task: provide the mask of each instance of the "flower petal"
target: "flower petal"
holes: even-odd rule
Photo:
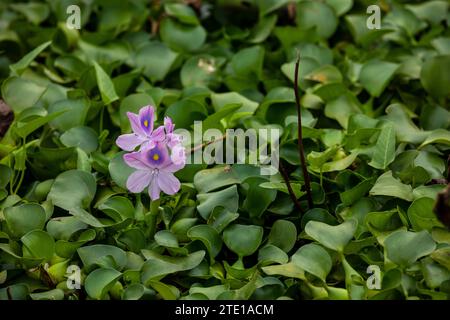
[[[136,135],[144,136],[146,135],[144,131],[142,130],[141,125],[139,121],[139,116],[136,114],[130,112],[126,112],[127,116],[130,122],[131,127],[134,133],[138,134]]]
[[[171,162],[167,147],[164,143],[158,142],[153,149],[146,149],[142,151],[141,157],[142,161],[144,161],[147,167],[152,168],[162,168],[166,166]]]
[[[143,138],[134,133],[130,133],[132,134],[125,134],[121,135],[117,138],[116,143],[121,149],[128,151],[132,151],[143,142]]]
[[[131,167],[134,168],[143,170],[147,169],[148,170],[149,169],[144,160],[143,161],[142,153],[140,152],[132,152],[134,153],[129,153],[124,155],[123,158],[126,164]]]
[[[139,122],[140,126],[145,133],[149,136],[152,133],[155,119],[155,111],[153,107],[154,106],[149,105],[140,109],[139,114]]]
[[[172,133],[173,131],[175,126],[174,125],[171,118],[169,117],[165,117],[164,120],[164,126],[167,134],[168,133]]]
[[[180,188],[180,182],[173,174],[168,172],[160,171],[156,178],[157,179],[158,185],[163,192],[170,195],[177,193]]]
[[[162,171],[172,173],[180,170],[185,167],[185,163],[177,164],[172,163],[174,162],[170,162],[170,163],[161,169]]]
[[[164,127],[162,126],[160,126],[152,132],[151,136],[151,140],[155,141],[156,142],[162,142],[165,138]]]
[[[151,182],[152,174],[150,171],[146,170],[138,170],[134,172],[128,177],[126,185],[128,190],[134,193],[139,193],[143,191],[150,183]]]
[[[159,199],[160,195],[160,189],[157,182],[157,177],[154,175],[150,183],[148,190],[149,195],[152,201],[155,200]]]
[[[172,150],[171,157],[172,162],[176,165],[185,164],[186,162],[186,157],[185,148],[180,144],[176,144],[173,148]]]

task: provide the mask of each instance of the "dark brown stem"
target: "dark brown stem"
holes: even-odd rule
[[[214,140],[206,142],[206,143],[201,144],[194,147],[189,150],[186,151],[186,154],[190,154],[195,152],[200,149],[213,143],[221,141],[225,139],[227,135],[225,133],[224,135]]]
[[[297,51],[297,58],[295,66],[294,87],[295,97],[297,109],[298,127],[298,147],[302,170],[305,183],[306,193],[307,191],[307,197],[309,208],[313,208],[313,203],[310,182],[310,178],[309,174],[307,170],[307,166],[305,158],[303,143],[302,128],[301,112],[299,92],[298,85],[298,75],[299,69],[300,55]]]
[[[281,162],[279,164],[280,172],[285,182],[290,196],[295,206],[300,212],[300,213],[304,213],[303,209],[302,209],[300,204],[291,186],[289,179],[289,177],[284,167]]]

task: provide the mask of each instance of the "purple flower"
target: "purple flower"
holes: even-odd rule
[[[148,192],[152,201],[159,199],[160,193],[162,191],[167,194],[172,195],[176,193],[180,188],[180,181],[172,174],[184,167],[185,162],[175,164],[170,157],[168,148],[164,142],[157,142],[153,149],[147,149],[137,152],[128,153],[124,155],[124,160],[128,166],[138,169],[128,177],[126,186],[132,193],[141,193],[148,185]]]
[[[175,126],[172,121],[168,116],[164,118],[165,140],[167,145],[171,150],[171,160],[176,164],[186,163],[186,158],[185,149],[182,145],[182,136],[174,133],[174,128]]]
[[[160,127],[155,130],[153,130],[155,118],[155,111],[153,106],[146,106],[141,108],[138,115],[127,111],[127,115],[134,133],[120,135],[116,140],[116,144],[122,149],[128,151],[133,151],[137,146],[141,146],[146,149],[151,149],[155,147],[156,143],[165,139],[164,131],[164,127]]]

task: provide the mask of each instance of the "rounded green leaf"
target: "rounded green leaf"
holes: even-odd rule
[[[28,108],[33,107],[44,93],[47,88],[30,80],[25,79],[16,77],[11,77],[6,80],[2,83],[1,90],[2,96],[5,101],[11,108],[16,114]]]
[[[227,247],[234,252],[240,257],[248,256],[254,253],[258,248],[261,243],[263,235],[263,228],[259,226],[251,225],[247,225],[235,224],[226,228],[223,233],[223,239]]]
[[[433,227],[443,227],[442,223],[438,220],[436,214],[432,211],[436,202],[432,199],[427,197],[423,197],[415,200],[408,209],[407,214],[413,228],[416,231],[426,230],[431,231]]]
[[[54,205],[66,210],[70,210],[78,207],[87,208],[90,204],[96,193],[96,181],[92,174],[84,171],[76,170],[69,170],[60,174],[55,180],[48,195],[47,199],[52,201]]]
[[[441,56],[436,56],[428,60],[423,64],[420,77],[422,84],[426,91],[434,97],[439,98],[448,96],[450,93],[450,72],[447,71],[450,69],[450,55],[439,55]]]
[[[199,225],[193,227],[189,229],[187,233],[188,237],[194,240],[200,240],[206,247],[210,255],[212,261],[219,253],[222,247],[222,240],[219,234],[216,229],[208,225],[203,224]]]
[[[126,183],[128,178],[135,170],[127,165],[123,160],[123,156],[126,152],[119,152],[112,158],[108,166],[109,172],[113,181],[119,186],[125,189],[126,189]]]
[[[46,219],[46,215],[45,211],[41,205],[37,204],[23,204],[18,206],[13,207],[9,207],[4,210],[4,214],[8,228],[11,230],[13,236],[20,237],[33,230],[42,230],[45,224]]]
[[[292,263],[296,265],[306,271],[316,276],[325,282],[327,276],[331,270],[332,266],[332,260],[328,252],[324,248],[317,244],[312,243],[302,246],[292,257]]]
[[[91,298],[98,299],[98,300],[102,299],[109,290],[113,287],[116,282],[121,276],[122,274],[118,271],[114,269],[105,268],[101,268],[95,270],[88,275],[85,280],[85,289],[88,294]]]
[[[177,58],[178,54],[167,47],[167,45],[158,41],[154,41],[141,46],[134,57],[136,66],[143,69],[144,74],[148,77],[153,81],[163,80],[170,70],[172,66]]]
[[[193,125],[195,120],[199,121],[203,120],[207,115],[207,110],[203,105],[196,101],[188,99],[184,99],[176,102],[168,107],[166,111],[165,115],[171,118],[178,128],[184,128],[189,129],[191,125]]]
[[[95,151],[98,147],[98,137],[96,132],[92,128],[82,126],[84,127],[74,127],[63,133],[60,138],[61,142],[67,147],[78,147],[88,153]]]
[[[152,280],[156,279],[160,279],[166,275],[178,272],[192,269],[196,267],[200,264],[203,259],[205,255],[205,251],[201,250],[182,257],[178,257],[164,256],[149,250],[143,250],[144,255],[147,260],[144,264],[142,268],[141,280],[144,285],[148,285]]]
[[[33,230],[26,234],[21,238],[23,245],[22,249],[24,258],[29,258],[38,259],[49,260],[53,257],[55,250],[55,243],[52,237],[47,233],[43,231],[39,230]]]
[[[273,225],[269,234],[268,243],[269,243],[278,247],[284,251],[289,252],[293,247],[296,241],[297,237],[297,230],[295,226],[291,221],[283,220],[277,220]]]
[[[161,230],[156,233],[154,237],[157,244],[161,246],[172,248],[177,248],[179,247],[177,238],[176,237],[173,233],[167,230]]]
[[[306,224],[305,231],[308,235],[321,244],[330,249],[341,252],[345,249],[344,248],[353,237],[356,230],[357,224],[356,220],[351,219],[344,222],[337,226],[333,226],[317,221],[310,221]]]
[[[385,239],[384,244],[387,256],[390,260],[400,266],[405,267],[410,265],[420,258],[430,254],[435,250],[436,244],[429,233],[423,229],[421,232],[412,232],[403,230],[399,230],[391,234]]]
[[[330,6],[325,3],[321,2],[311,1],[304,1],[297,4],[297,10],[296,21],[298,26],[302,29],[308,30],[309,29],[316,29],[314,30],[321,38],[328,38],[334,33],[336,29],[338,24],[338,20],[336,14]]]
[[[160,27],[160,35],[164,43],[170,47],[178,51],[186,51],[190,52],[199,49],[203,44],[206,38],[206,32],[204,28],[200,25],[194,26],[183,24],[174,20],[170,18],[166,18],[162,20]]]
[[[127,261],[127,257],[125,251],[115,246],[99,244],[82,247],[77,250],[79,256],[85,267],[89,268],[96,265],[99,265],[120,270],[126,265]]]
[[[359,78],[362,85],[371,95],[378,98],[387,86],[394,75],[399,66],[398,64],[377,60],[371,60],[363,65],[360,74]]]
[[[36,293],[31,293],[30,296],[32,300],[63,300],[64,298],[64,291],[61,289],[57,289],[54,289],[47,291]]]
[[[190,58],[185,62],[180,72],[180,77],[183,87],[188,88],[188,87],[203,86],[208,87],[213,89],[219,87],[221,79],[219,73],[219,69],[223,62],[224,58],[216,58],[212,56],[208,55],[198,55]]]
[[[109,198],[98,206],[98,209],[105,213],[115,221],[119,222],[129,218],[134,218],[135,209],[131,201],[127,198],[120,196],[114,196]]]

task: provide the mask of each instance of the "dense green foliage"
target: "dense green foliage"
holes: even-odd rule
[[[6,126],[8,105],[16,117],[0,142],[0,299],[442,299],[450,297],[450,233],[433,212],[437,196],[447,185],[450,138],[450,58],[449,5],[447,1],[391,1],[341,0],[305,1],[272,0],[162,1],[130,0],[57,0],[21,2],[6,0],[0,2],[0,69],[2,109],[0,130]],[[280,128],[283,132],[280,141],[281,160],[304,212],[294,207],[282,176],[262,176],[258,167],[247,165],[188,165],[176,174],[182,182],[181,191],[151,204],[147,193],[130,194],[124,184],[132,169],[126,166],[114,139],[131,130],[125,112],[135,112],[148,103],[156,106],[160,125],[165,114],[171,117],[178,128],[190,129],[195,120],[202,120],[205,128]],[[293,86],[296,53],[300,53],[300,83],[304,144],[312,185],[314,208],[308,208],[297,148],[297,120]],[[375,3],[381,7],[381,29],[368,30],[366,7]],[[68,29],[66,8],[75,3],[81,8],[81,30]],[[81,267],[81,290],[67,288],[67,268],[72,265]],[[369,264],[381,268],[381,289],[367,288]],[[448,212],[449,203],[440,206]]]

